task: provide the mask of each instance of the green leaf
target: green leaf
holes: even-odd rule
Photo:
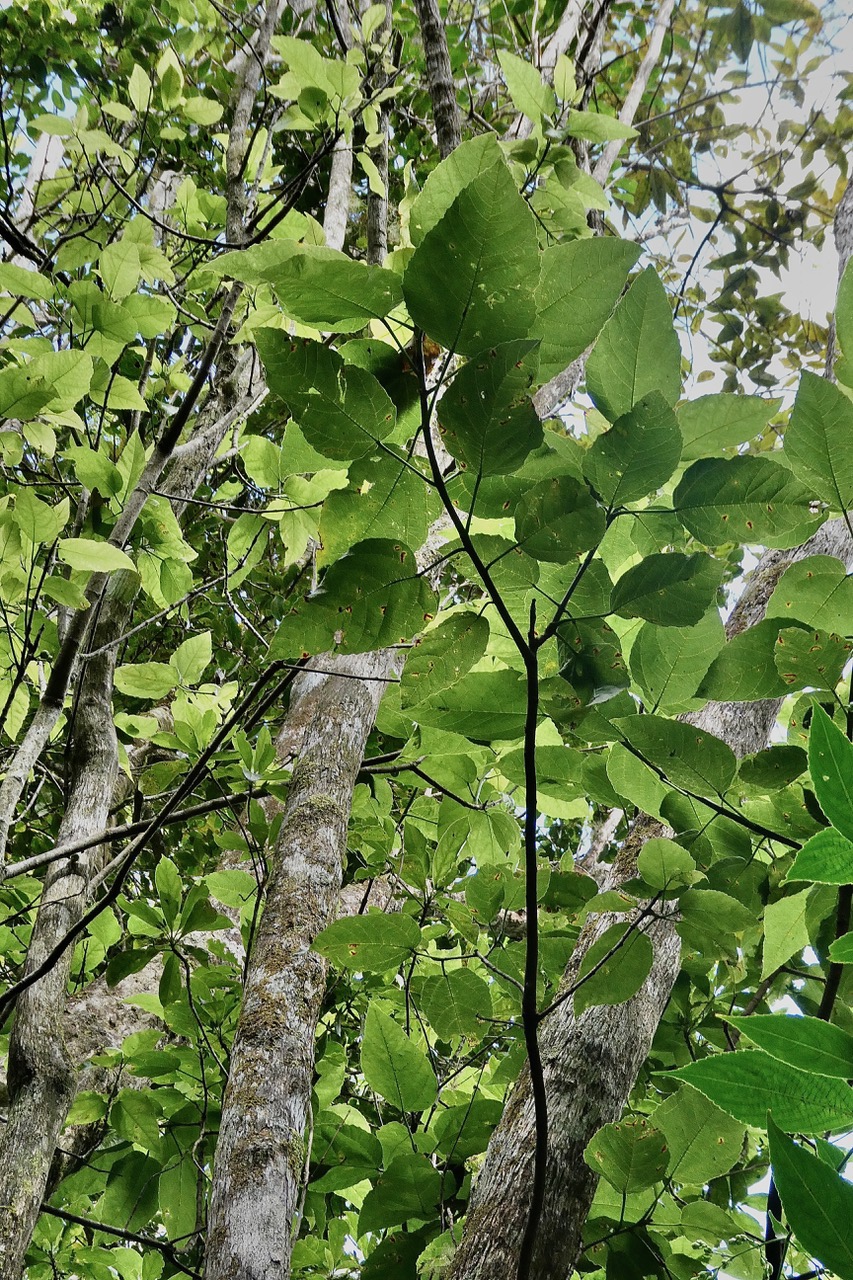
[[[154,700],[164,697],[174,689],[178,683],[178,676],[172,665],[156,662],[129,664],[119,667],[115,674],[115,686],[121,692],[133,697]]]
[[[788,881],[804,880],[828,884],[853,884],[853,843],[833,828],[827,828],[818,832],[807,841],[797,854],[787,876]]]
[[[853,1275],[853,1241],[849,1228],[853,1215],[853,1186],[821,1159],[811,1154],[787,1137],[776,1122],[775,1107],[767,1118],[770,1154],[774,1178],[788,1222],[800,1246],[842,1280],[850,1280]]]
[[[678,464],[681,452],[681,439],[675,415],[658,391],[653,391],[637,402],[629,412],[618,418],[610,430],[599,436],[584,456],[584,475],[607,507],[614,508],[636,501],[658,490],[671,476]]]
[[[162,857],[158,860],[154,875],[156,887],[164,917],[170,927],[174,924],[180,913],[182,897],[182,882],[175,864],[167,857]]]
[[[119,548],[108,543],[86,538],[66,538],[59,541],[58,552],[59,558],[73,569],[82,571],[108,573],[124,570],[135,572],[134,564],[128,555]]]
[[[637,993],[651,970],[653,959],[653,944],[644,932],[631,928],[626,922],[610,926],[593,944],[584,955],[578,974],[579,987],[573,996],[575,1016],[579,1017],[587,1008],[598,1005],[612,1005],[624,1003]]]
[[[250,284],[270,283],[288,314],[302,323],[337,332],[351,332],[364,328],[371,320],[385,317],[402,302],[402,289],[399,275],[395,271],[353,260],[341,252],[326,247],[283,240],[274,240],[251,248],[226,254],[217,261],[217,271]]]
[[[853,632],[849,621],[853,615],[853,578],[848,576],[841,561],[832,556],[809,556],[791,565],[783,574],[768,603],[766,616],[788,618],[831,632],[846,635]]]
[[[807,540],[822,522],[823,516],[811,513],[816,496],[784,467],[768,458],[746,455],[728,459],[705,459],[692,464],[674,491],[673,504],[679,519],[694,537],[709,546],[738,542],[781,548],[796,546]]]
[[[128,85],[128,93],[131,103],[139,114],[143,114],[147,109],[150,102],[152,90],[150,78],[138,64],[134,63],[130,75]]]
[[[551,246],[542,254],[542,271],[536,294],[537,316],[531,335],[540,339],[539,364],[540,380],[544,382],[556,376],[583,353],[597,336],[619,298],[629,272],[640,256],[640,248],[632,242],[611,237],[594,237]]]
[[[543,443],[541,424],[528,393],[534,381],[537,367],[536,342],[520,340],[498,345],[473,357],[458,373],[438,404],[439,429],[447,450],[462,466],[478,475],[502,474],[516,471],[531,452]]]
[[[715,656],[725,642],[725,634],[718,610],[712,607],[694,626],[677,627],[645,623],[638,632],[630,653],[631,674],[644,692],[648,709],[675,712],[682,711],[695,694],[701,680]]]
[[[639,564],[628,569],[614,585],[611,598],[611,611],[626,617],[637,617],[662,626],[683,627],[698,624],[714,601],[725,570],[725,563],[702,553],[687,555],[672,552],[647,555]]]
[[[402,914],[389,915],[372,911],[365,915],[344,918],[335,921],[317,935],[312,947],[337,967],[382,973],[398,968],[420,943],[421,933],[416,921],[410,916]]]
[[[411,1218],[426,1220],[431,1218],[442,1190],[442,1177],[426,1156],[409,1150],[397,1156],[379,1176],[365,1198],[359,1215],[358,1226],[359,1235],[402,1223]]]
[[[831,944],[829,950],[829,958],[833,963],[844,964],[849,964],[853,963],[853,932],[850,932],[835,940]]]
[[[669,1078],[685,1080],[742,1123],[763,1127],[770,1108],[784,1131],[809,1134],[849,1128],[853,1115],[853,1091],[842,1081],[811,1074],[788,1065],[760,1050],[739,1050],[697,1060],[669,1074]]]
[[[793,746],[775,745],[742,759],[739,768],[739,780],[746,785],[767,792],[781,790],[804,773],[807,766],[807,755],[801,748]]]
[[[834,634],[816,630],[805,630],[798,628],[787,628],[779,632],[774,652],[774,663],[781,679],[789,689],[813,689],[834,690],[840,679],[853,647],[853,641]]]
[[[568,474],[541,481],[531,486],[518,503],[515,514],[516,541],[526,554],[538,560],[566,564],[579,554],[597,545],[605,531],[605,512],[595,502],[587,488]]]
[[[224,106],[219,102],[203,96],[195,95],[185,100],[181,105],[181,114],[193,123],[207,127],[217,123],[222,117],[224,113]]]
[[[728,1172],[740,1159],[745,1133],[744,1127],[719,1108],[697,1089],[684,1085],[660,1104],[651,1116],[652,1123],[665,1134],[669,1148],[670,1156],[668,1173],[680,1183],[700,1186]]]
[[[2,262],[0,266],[0,291],[13,296],[48,301],[53,297],[54,287],[51,280],[35,271],[9,262]]]
[[[765,618],[733,637],[720,651],[709,668],[697,691],[699,697],[721,701],[744,702],[761,700],[783,696],[788,687],[776,668],[774,661],[780,627],[779,620]]]
[[[765,400],[759,397],[730,393],[718,393],[684,403],[676,410],[683,441],[682,460],[686,462],[709,456],[753,440],[763,429],[780,406],[781,400]]]
[[[500,50],[497,56],[512,102],[517,111],[528,117],[534,124],[538,124],[543,118],[552,115],[556,108],[556,100],[553,90],[544,82],[538,69],[521,58],[505,50]]]
[[[348,487],[335,490],[323,502],[318,532],[323,545],[317,561],[321,567],[337,559],[359,541],[371,538],[399,540],[409,546],[421,547],[426,539],[432,507],[426,482],[405,462],[387,454],[365,456],[350,466]]]
[[[836,1025],[815,1017],[770,1014],[766,1015],[727,1016],[725,1020],[772,1057],[808,1072],[847,1080],[853,1078],[853,1037]]]
[[[812,487],[837,511],[844,512],[853,504],[853,404],[841,390],[826,378],[806,371],[802,374],[796,399],[784,437],[784,452],[795,474]]]
[[[7,367],[0,372],[0,419],[19,419],[25,421],[37,415],[53,398],[52,388],[29,368]]]
[[[159,1205],[168,1240],[179,1240],[188,1237],[195,1231],[197,1223],[198,1183],[199,1173],[190,1154],[164,1168],[159,1179]]]
[[[807,916],[808,903],[812,892],[808,889],[782,898],[766,906],[764,916],[764,938],[761,976],[764,980],[810,944]],[[805,1062],[793,1064],[805,1066]]]
[[[52,507],[38,499],[31,489],[19,489],[15,491],[15,506],[12,518],[32,544],[52,543],[67,522],[70,510],[68,498],[62,500]]]
[[[810,730],[808,751],[809,769],[817,798],[822,810],[835,828],[848,839],[853,839],[853,746],[820,706],[815,705]]]
[[[190,637],[181,644],[170,659],[170,664],[177,673],[181,684],[187,687],[197,683],[212,659],[212,636],[209,630]]]
[[[650,1187],[661,1181],[667,1169],[670,1157],[666,1138],[660,1130],[650,1126],[646,1118],[641,1118],[607,1124],[598,1131],[584,1150],[584,1161],[594,1170],[605,1177],[617,1191],[626,1194]]]
[[[413,203],[410,215],[410,233],[413,245],[419,245],[428,231],[435,227],[463,189],[479,176],[496,165],[505,163],[495,133],[487,132],[460,143],[429,175],[422,190]]]
[[[567,135],[591,142],[605,142],[613,140],[627,140],[638,136],[638,131],[629,125],[624,124],[614,117],[596,112],[569,110],[565,130]]]
[[[586,365],[587,387],[597,406],[612,423],[625,414],[651,392],[657,390],[668,405],[674,405],[681,391],[681,350],[673,325],[671,309],[660,279],[652,268],[647,268],[634,281],[603,328]]]
[[[450,615],[437,627],[422,637],[408,655],[401,683],[401,701],[404,708],[415,705],[444,690],[452,688],[478,662],[485,652],[489,636],[489,623],[480,615],[471,611]]]
[[[627,740],[648,762],[658,766],[675,785],[703,795],[722,795],[732,783],[737,769],[737,761],[731,749],[717,737],[694,726],[652,715],[618,718],[614,723]]]
[[[98,261],[99,273],[111,298],[116,301],[120,301],[135,291],[141,277],[141,264],[139,250],[136,244],[126,238],[108,244],[101,253]]]
[[[667,838],[653,837],[645,841],[637,859],[637,871],[648,886],[660,890],[668,890],[689,885],[697,878],[696,863],[686,849]]]
[[[756,924],[755,915],[735,897],[717,890],[693,888],[681,894],[679,900],[681,922],[678,927],[684,937],[697,937],[701,946],[705,945],[706,938],[715,939],[721,934],[727,939],[731,935],[740,933]]]
[[[239,909],[252,902],[257,892],[258,886],[255,876],[246,871],[236,868],[210,873],[205,877],[205,882],[212,897],[225,905],[235,909]]]
[[[611,749],[607,758],[606,769],[607,777],[617,794],[646,813],[656,817],[661,817],[661,805],[668,793],[668,789],[655,772],[620,743],[616,743]]]
[[[425,579],[418,574],[413,553],[402,543],[376,539],[361,542],[326,571],[321,592],[297,600],[286,614],[272,641],[269,656],[273,658],[289,658],[332,650],[344,653],[366,652],[386,645],[408,642],[431,618],[436,599]]]
[[[355,366],[345,366],[339,355],[322,344],[308,339],[294,339],[279,330],[260,329],[254,339],[265,368],[270,389],[283,400],[301,427],[307,442],[327,457],[344,460],[358,459],[371,451],[394,430],[396,419],[394,405],[377,380],[369,373]]]
[[[480,1019],[492,1015],[492,1001],[489,986],[482,978],[467,968],[457,968],[427,979],[425,983],[422,998],[423,1013],[431,1025],[443,1040],[476,1033],[483,1028]]]
[[[158,1120],[159,1112],[149,1093],[134,1089],[122,1089],[118,1093],[110,1111],[110,1121],[112,1126],[120,1136],[132,1143],[136,1143],[146,1150],[158,1150],[160,1140]]]
[[[445,729],[463,735],[476,742],[517,739],[523,733],[526,713],[526,682],[516,671],[501,669],[496,671],[471,672],[453,685],[432,696],[417,707],[416,718],[419,724]]]
[[[413,322],[446,348],[470,356],[489,346],[528,336],[536,315],[533,294],[539,275],[539,256],[535,222],[507,167],[497,163],[472,180],[457,196],[439,222],[423,238],[406,268],[403,285],[406,302]]]
[[[426,1110],[435,1101],[437,1090],[436,1078],[425,1052],[415,1044],[389,1015],[381,1011],[375,1003],[371,1003],[367,1011],[361,1048],[361,1068],[367,1085],[401,1112],[420,1112]]]

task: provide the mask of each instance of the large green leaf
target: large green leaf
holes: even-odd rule
[[[816,495],[786,468],[766,457],[745,455],[729,459],[703,459],[691,465],[675,490],[673,503],[681,523],[701,542],[713,546],[735,541],[784,548],[800,545],[818,528],[824,517],[813,513]]]
[[[442,1176],[425,1155],[410,1150],[397,1155],[379,1176],[365,1198],[360,1211],[358,1230],[360,1235],[396,1225],[412,1218],[421,1220],[430,1218],[442,1191]]]
[[[701,1185],[728,1172],[740,1158],[745,1134],[744,1127],[717,1106],[701,1092],[687,1085],[683,1086],[663,1101],[652,1114],[652,1121],[666,1136],[670,1152],[669,1173],[677,1182],[691,1185]]]
[[[638,500],[657,490],[670,478],[679,462],[681,451],[681,439],[675,414],[659,392],[651,391],[627,413],[617,419],[612,428],[598,438],[584,456],[584,475],[607,507],[613,508]]]
[[[584,1160],[593,1169],[605,1177],[616,1190],[625,1194],[652,1186],[663,1179],[669,1162],[667,1140],[661,1131],[650,1126],[647,1119],[625,1119],[624,1121],[604,1125],[589,1142],[584,1152]]]
[[[653,958],[652,943],[645,933],[625,923],[610,925],[585,954],[578,973],[579,987],[573,997],[575,1014],[579,1017],[587,1009],[594,1006],[622,1004],[636,994],[642,986],[651,969]]]
[[[372,1002],[367,1010],[361,1047],[361,1067],[367,1085],[401,1112],[423,1111],[435,1101],[437,1089],[435,1074],[425,1053],[389,1015]]]
[[[790,881],[805,880],[817,883],[836,884],[853,884],[853,843],[833,828],[827,828],[818,832],[805,843],[796,856],[787,876]]]
[[[326,571],[322,591],[297,599],[285,615],[271,643],[270,656],[274,658],[291,658],[331,650],[344,653],[358,653],[410,640],[432,616],[435,598],[424,577],[418,574],[413,553],[403,544],[381,539],[363,541]]]
[[[767,1118],[770,1152],[774,1178],[788,1222],[800,1246],[842,1280],[853,1280],[853,1239],[849,1226],[853,1218],[853,1186],[822,1159],[811,1154],[788,1137],[778,1125],[774,1107]]]
[[[677,627],[647,623],[639,629],[630,653],[631,674],[644,692],[648,709],[679,712],[694,695],[703,676],[725,641],[725,634],[718,610],[712,607],[694,626]]]
[[[416,718],[419,723],[459,733],[476,742],[517,739],[523,734],[526,714],[526,681],[514,670],[502,669],[494,671],[472,672],[417,707]]]
[[[532,334],[541,339],[539,367],[540,378],[543,382],[555,376],[581,355],[596,337],[618,299],[629,271],[640,255],[640,248],[632,242],[611,237],[594,237],[551,246],[543,253],[541,277],[536,295],[537,319]]]
[[[835,315],[836,340],[841,353],[836,353],[835,372],[839,382],[849,387],[853,384],[853,269],[848,261],[839,284],[836,302]]]
[[[779,407],[780,401],[732,393],[717,393],[683,403],[676,412],[683,439],[682,460],[691,461],[714,454],[752,440],[759,434]]]
[[[404,278],[404,293],[409,312],[416,325],[447,348],[470,356],[492,345],[528,336],[535,318],[534,290],[539,276],[539,253],[534,219],[506,165],[497,164],[481,173],[462,189],[439,222],[424,237],[407,266]]]
[[[812,629],[786,628],[779,632],[774,651],[774,662],[781,679],[789,689],[835,690],[853,648],[853,641],[832,633]]]
[[[683,627],[699,623],[714,600],[725,570],[723,562],[702,553],[687,555],[673,552],[651,554],[625,572],[614,585],[611,598],[611,611],[626,617],[637,617],[661,626]]]
[[[809,768],[818,802],[832,825],[849,840],[853,840],[853,745],[819,705],[814,707],[809,739]]]
[[[597,545],[605,531],[605,515],[603,509],[596,504],[588,489],[569,475],[542,481],[532,486],[517,505],[515,516],[516,537],[520,547],[534,559],[565,564],[579,554]]]
[[[467,968],[458,968],[427,979],[424,985],[422,1000],[423,1012],[431,1025],[442,1039],[449,1040],[454,1037],[475,1033],[482,1028],[481,1018],[490,1017],[492,1012],[492,1001],[489,987],[484,979]]]
[[[342,918],[333,922],[316,936],[312,947],[338,967],[382,973],[399,967],[420,943],[420,929],[413,917],[403,914],[388,914],[372,911],[367,914]]]
[[[467,469],[478,475],[501,474],[516,471],[530,453],[543,443],[541,424],[528,393],[534,381],[537,367],[536,344],[525,339],[495,346],[473,357],[459,372],[438,405],[439,427],[446,449]]]
[[[349,482],[346,488],[333,490],[323,502],[319,526],[322,549],[318,557],[319,566],[323,566],[337,559],[357,542],[371,538],[398,540],[409,546],[420,547],[426,539],[432,507],[430,490],[408,462],[389,453],[362,456],[349,467]]]
[[[715,795],[725,793],[736,774],[737,762],[733,752],[723,741],[698,727],[652,715],[618,718],[614,723],[627,740],[646,760],[662,769],[673,784],[703,795]]]
[[[836,510],[844,513],[853,503],[853,403],[839,388],[825,378],[806,371],[802,374],[799,388],[784,439],[784,452],[796,474]]]
[[[807,557],[790,565],[783,574],[768,603],[766,617],[788,618],[841,635],[853,634],[853,578],[849,577],[842,562],[833,556],[820,555]]]
[[[446,689],[452,688],[474,665],[484,655],[489,636],[489,623],[480,614],[471,612],[453,614],[424,636],[409,654],[404,670],[401,685],[401,701],[403,707],[412,706]]]
[[[809,905],[812,894],[809,888],[798,893],[785,896],[767,905],[764,914],[764,936],[762,952],[762,979],[768,978],[793,957],[800,954],[811,942],[808,925]]]
[[[305,324],[338,332],[349,332],[363,328],[371,319],[384,317],[403,301],[400,276],[395,272],[354,260],[342,253],[326,247],[283,240],[272,240],[245,250],[228,253],[217,261],[217,270],[232,278],[256,285],[263,283],[271,284],[286,311],[295,319]]]
[[[853,1118],[853,1090],[841,1080],[811,1074],[784,1063],[760,1050],[739,1050],[697,1060],[671,1073],[670,1077],[685,1080],[742,1123],[763,1127],[768,1110],[772,1110],[778,1124],[787,1132],[813,1133],[849,1128]]]
[[[660,279],[652,268],[647,268],[634,281],[603,328],[586,365],[587,387],[596,404],[610,421],[614,422],[629,411],[650,392],[658,391],[668,405],[675,404],[681,389],[681,350],[673,325],[671,309]]]
[[[785,1014],[728,1016],[726,1020],[761,1049],[780,1060],[808,1072],[849,1080],[853,1077],[853,1037],[842,1028],[818,1018]]]
[[[698,696],[719,701],[740,702],[755,701],[784,696],[788,686],[775,667],[774,659],[780,627],[779,619],[763,619],[727,642],[717,655],[698,688]]]
[[[484,172],[496,165],[505,163],[496,135],[490,131],[464,141],[429,174],[422,190],[412,204],[409,227],[412,243],[419,246],[426,233],[436,225],[463,189]]]
[[[326,457],[343,460],[357,459],[370,452],[393,432],[396,422],[396,412],[393,403],[376,378],[366,371],[355,366],[346,366],[338,354],[319,342],[291,337],[279,330],[261,329],[254,338],[266,372],[269,388],[283,400],[302,429],[307,442]]]

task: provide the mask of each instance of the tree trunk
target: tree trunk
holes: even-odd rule
[[[461,142],[461,129],[455,87],[446,36],[437,0],[415,0],[426,62],[427,82],[434,117],[439,154],[444,160]]]
[[[353,789],[387,679],[394,679],[394,651],[334,659],[337,674],[331,677],[307,671],[296,683],[288,723],[295,740],[287,745],[298,757],[272,859],[264,909],[253,946],[231,1061],[215,1161],[208,1225],[205,1280],[275,1280],[289,1276],[296,1215],[305,1178],[305,1128],[310,1109],[316,1024],[325,989],[326,961],[310,949],[315,936],[336,917]],[[328,657],[317,662],[327,669]]]

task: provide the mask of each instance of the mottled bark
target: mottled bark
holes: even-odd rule
[[[298,756],[279,833],[272,854],[265,904],[253,947],[231,1060],[215,1162],[208,1225],[205,1280],[282,1280],[289,1275],[295,1218],[304,1179],[306,1123],[310,1106],[316,1024],[325,988],[326,963],[311,947],[314,938],[337,914],[353,788],[387,678],[393,678],[394,653],[381,652],[346,658],[322,658],[318,665],[336,670],[335,677],[306,672],[294,686],[290,749]]]
[[[563,1001],[543,1022],[540,1034],[549,1116],[548,1181],[531,1277],[535,1280],[564,1280],[577,1262],[583,1228],[598,1180],[582,1159],[584,1149],[599,1126],[620,1118],[667,1004],[679,967],[679,941],[672,918],[642,922],[655,950],[651,972],[636,997],[622,1005],[594,1007],[575,1019],[571,998]],[[535,1130],[529,1074],[525,1068],[510,1096],[476,1184],[461,1244],[453,1259],[449,1280],[504,1280],[515,1275],[519,1247],[528,1213]],[[829,521],[806,544],[791,551],[766,551],[750,576],[726,627],[730,638],[761,621],[777,582],[789,565],[809,555],[834,555],[853,566],[853,542],[843,519]],[[759,703],[711,703],[687,719],[723,739],[739,757],[765,748],[782,702],[778,699]],[[615,888],[635,874],[637,855],[646,840],[665,831],[661,824],[641,815],[611,866],[603,888]],[[853,249],[853,201],[847,188],[836,219],[836,235],[842,271]],[[570,987],[584,953],[615,919],[604,915],[584,928],[560,989]]]
[[[327,245],[340,251],[344,245],[349,214],[353,165],[353,154],[351,145],[342,136],[333,149],[328,194],[324,212],[323,224]]]
[[[18,1004],[9,1050],[7,1122],[0,1131],[0,1272],[5,1280],[16,1280],[22,1273],[24,1259],[39,1212],[57,1142],[76,1088],[76,1065],[63,1039],[62,1026],[73,951],[71,947],[47,975],[23,993]],[[118,769],[118,753],[111,706],[115,649],[88,662],[82,678],[69,749],[69,800],[60,829],[59,842],[67,843],[100,831],[106,824]],[[89,903],[89,882],[99,860],[99,850],[94,848],[52,865],[48,871],[27,957],[26,973],[36,968],[68,929],[78,922]],[[111,628],[113,610],[125,612],[121,592],[128,574],[115,575],[102,610],[104,627]]]
[[[446,35],[437,0],[415,0],[426,64],[427,84],[433,111],[439,153],[442,159],[446,158],[461,142],[461,125]]]

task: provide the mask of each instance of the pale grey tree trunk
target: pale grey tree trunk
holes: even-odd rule
[[[230,1066],[215,1161],[209,1213],[205,1280],[284,1280],[289,1274],[296,1215],[306,1174],[305,1132],[310,1108],[316,1027],[325,988],[327,962],[310,948],[317,933],[334,919],[338,909],[353,788],[386,682],[394,677],[394,651],[335,659],[335,676],[306,671],[295,683],[288,727],[292,739],[286,749],[297,757],[280,830],[270,855],[271,867],[264,908],[253,945]],[[328,657],[317,660],[317,666],[328,669]]]
[[[530,1280],[567,1280],[578,1259],[582,1233],[598,1180],[583,1160],[583,1150],[601,1125],[620,1118],[654,1037],[680,967],[680,943],[672,919],[656,919],[642,923],[655,949],[652,970],[637,996],[622,1005],[593,1007],[575,1019],[571,998],[564,1001],[541,1023],[540,1042],[548,1100],[549,1154],[546,1192]],[[455,1253],[448,1280],[507,1280],[516,1274],[519,1248],[528,1214],[535,1131],[530,1081],[525,1067],[509,1098],[475,1187],[460,1247]],[[853,542],[843,519],[826,523],[808,543],[792,551],[767,551],[752,574],[726,627],[730,638],[761,620],[778,580],[790,564],[808,555],[830,554],[853,566]],[[782,699],[753,704],[711,703],[689,719],[724,740],[739,757],[766,747]],[[664,831],[659,822],[640,816],[611,866],[603,888],[615,888],[636,874],[636,858],[645,840]],[[847,187],[836,221],[836,238],[842,270],[853,250],[853,185]],[[615,918],[603,915],[584,929],[560,989],[570,987],[584,954]]]

